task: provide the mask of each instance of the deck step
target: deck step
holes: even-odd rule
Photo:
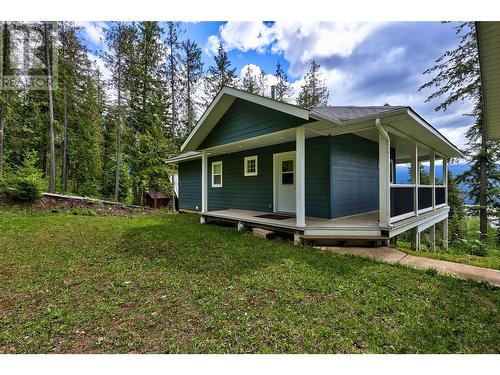
[[[252,231],[254,236],[265,239],[273,237],[275,234],[275,232],[266,229],[260,228],[253,228]]]

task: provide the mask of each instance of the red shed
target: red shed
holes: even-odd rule
[[[156,199],[156,208],[165,207],[167,206],[170,201],[171,198],[164,195],[163,193],[151,191],[144,191],[143,194],[143,204],[152,208],[155,208],[155,197]]]

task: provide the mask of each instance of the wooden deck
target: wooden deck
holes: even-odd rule
[[[201,214],[206,220],[220,220],[238,223],[251,227],[256,227],[291,233],[299,236],[304,239],[343,239],[387,240],[391,237],[411,228],[426,226],[443,219],[448,215],[449,207],[444,207],[433,211],[427,212],[418,216],[405,219],[393,224],[390,228],[379,226],[378,211],[376,211],[330,219],[311,217],[306,217],[306,227],[297,226],[294,216],[283,219],[263,218],[258,216],[269,214],[268,212],[232,209],[213,211]]]

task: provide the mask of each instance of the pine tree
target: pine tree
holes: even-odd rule
[[[243,77],[241,87],[242,85],[242,89],[250,93],[257,94],[259,94],[261,90],[258,79],[254,74],[252,69],[248,65],[244,76]]]
[[[9,23],[4,21],[0,26],[2,28],[0,34],[1,39],[0,44],[2,50],[0,53],[3,57],[0,62],[1,66],[0,67],[0,179],[2,178],[4,161],[4,143],[5,121],[6,117],[8,96],[7,95],[7,91],[4,87],[4,76],[8,76],[9,72],[10,44],[10,40]]]
[[[120,182],[122,153],[121,148],[122,144],[123,122],[125,114],[124,100],[124,96],[130,87],[130,74],[132,67],[132,54],[135,37],[135,27],[132,25],[127,25],[122,22],[115,22],[106,32],[105,37],[105,41],[109,51],[104,57],[107,65],[112,73],[112,82],[117,94],[117,104],[116,113],[117,117],[116,136],[116,158],[114,199],[118,202],[120,195]]]
[[[49,137],[50,141],[49,145],[50,153],[50,168],[49,193],[55,193],[56,175],[56,162],[55,139],[54,116],[53,91],[52,68],[52,62],[51,57],[53,45],[53,32],[54,32],[52,24],[48,22],[43,22],[43,36],[45,55],[45,61],[47,77],[48,108],[49,114]]]
[[[292,93],[291,85],[288,81],[288,78],[286,74],[283,70],[281,65],[278,60],[276,67],[275,77],[277,78],[277,83],[275,87],[275,99],[284,102],[288,102],[289,99]]]
[[[179,118],[178,113],[179,112],[178,105],[178,100],[180,96],[179,89],[180,89],[179,70],[179,66],[181,58],[179,52],[181,45],[179,40],[181,32],[179,22],[167,22],[166,38],[165,43],[169,51],[167,59],[168,59],[166,71],[168,83],[170,98],[171,122],[171,133],[174,138],[177,134],[177,123]]]
[[[475,123],[467,132],[468,145],[467,156],[471,169],[458,179],[473,185],[477,190],[471,196],[479,207],[481,242],[487,243],[488,215],[488,201],[492,202],[492,197],[488,198],[488,184],[498,186],[500,180],[497,174],[491,172],[495,170],[494,162],[497,146],[487,141],[482,116],[482,109],[481,86],[479,70],[479,59],[474,22],[462,22],[456,28],[456,34],[458,38],[458,45],[455,49],[446,51],[436,60],[436,65],[428,69],[423,73],[433,75],[432,79],[420,87],[420,90],[435,87],[436,91],[427,98],[427,102],[436,99],[442,99],[442,102],[434,109],[437,111],[441,110],[445,111],[456,102],[471,100],[475,103],[475,108],[471,116],[475,119]]]
[[[306,108],[312,108],[318,106],[324,106],[328,104],[329,92],[325,81],[321,79],[320,66],[314,59],[311,63],[309,72],[304,76],[304,83],[301,87],[297,100],[297,105]]]
[[[198,109],[200,105],[199,101],[195,97],[195,92],[203,74],[203,64],[201,60],[202,51],[194,41],[187,39],[181,45],[183,54],[181,58],[182,66],[182,86],[183,100],[184,102],[183,107],[185,114],[185,127],[182,133],[182,137],[185,137],[194,127]]]
[[[235,87],[237,78],[235,72],[237,68],[231,68],[231,63],[223,46],[220,44],[218,48],[217,55],[214,56],[214,65],[209,67],[208,74],[205,78],[205,86],[206,106],[208,106],[218,93],[224,86]]]

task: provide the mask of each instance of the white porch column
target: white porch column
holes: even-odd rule
[[[444,155],[443,157],[443,186],[445,186],[445,203],[448,204],[448,181],[447,177],[448,173],[447,159]]]
[[[390,223],[390,146],[390,139],[384,127],[378,123],[379,135],[379,221],[380,225],[388,227]]]
[[[443,247],[446,249],[448,249],[448,219],[445,219],[443,222]]]
[[[430,181],[430,185],[432,185],[432,205],[433,211],[435,208],[435,152],[431,150],[430,155],[430,164],[429,171]]]
[[[435,249],[435,237],[436,239],[435,232],[435,225],[432,225],[430,228],[430,247],[431,251],[434,251]]]
[[[296,128],[296,226],[305,226],[305,128],[302,126]]]
[[[414,194],[414,211],[416,216],[418,216],[418,186],[420,183],[420,171],[418,159],[418,146],[416,142],[411,149],[411,183],[415,185]]]
[[[206,150],[202,150],[202,213],[204,213],[208,212],[208,163],[207,152]]]

